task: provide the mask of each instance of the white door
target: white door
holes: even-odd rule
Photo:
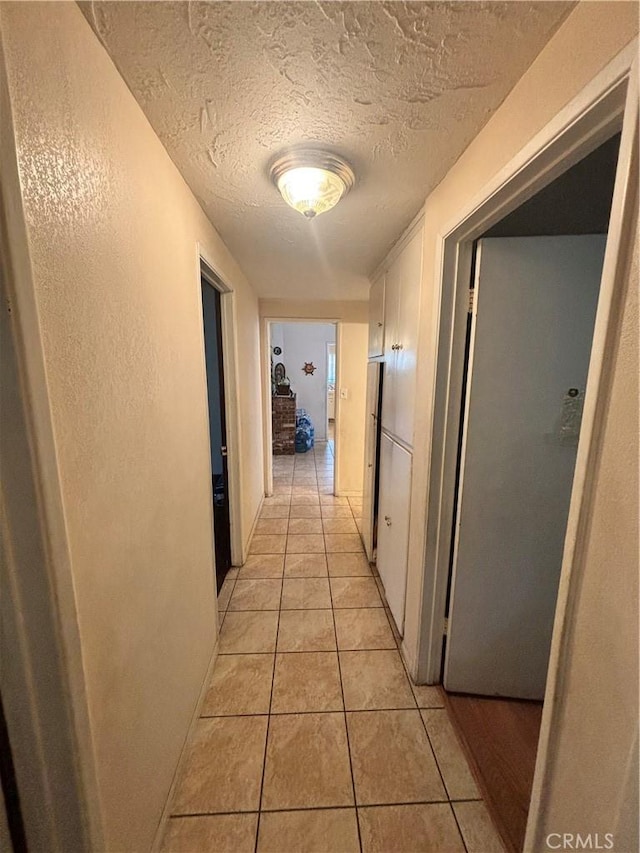
[[[385,278],[384,313],[384,352],[385,374],[382,402],[381,418],[382,428],[394,434],[395,416],[397,404],[396,377],[398,322],[401,280],[400,275],[400,263],[397,257],[387,271]]]
[[[422,227],[410,240],[399,256],[401,284],[398,318],[396,372],[395,413],[393,433],[406,444],[413,446],[414,434],[415,389],[422,269],[423,231]]]
[[[444,684],[451,691],[534,699],[543,698],[577,446],[580,407],[586,383],[605,244],[605,236],[486,238],[479,247],[460,484]]]
[[[381,436],[380,449],[380,471],[377,546],[377,566],[384,588],[389,607],[399,632],[403,633],[405,606],[409,527],[409,513],[411,482],[411,454],[399,445],[383,432]]]
[[[374,540],[375,481],[377,468],[377,449],[379,429],[379,421],[378,417],[380,378],[382,367],[381,362],[370,362],[367,367],[366,417],[365,434],[365,460],[362,525],[362,539],[369,562],[373,562]]]

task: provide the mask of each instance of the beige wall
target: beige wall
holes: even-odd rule
[[[368,302],[261,299],[259,304],[260,316],[264,318],[285,319],[328,319],[340,321],[338,337],[338,386],[348,390],[348,399],[340,399],[337,391],[338,412],[336,450],[336,480],[335,489],[337,494],[361,493],[363,488],[366,389],[366,371],[368,355]],[[265,418],[270,417],[269,401],[267,397],[263,402]],[[268,382],[264,381],[262,386],[266,392]],[[263,353],[268,345],[263,339]],[[264,370],[265,362],[263,357],[262,362]]]
[[[629,3],[582,2],[573,11],[484,128],[425,203],[424,276],[421,307],[416,400],[416,435],[424,436],[423,452],[414,454],[414,477],[412,487],[411,518],[421,520],[411,528],[405,633],[405,648],[410,666],[415,670],[422,595],[426,505],[429,470],[428,437],[431,433],[439,292],[435,250],[441,235],[501,169],[638,33],[637,4]],[[610,649],[587,639],[586,621],[583,635],[584,649],[574,649],[569,664],[571,690],[573,677],[583,679],[588,668],[598,674],[610,664],[609,655],[613,654],[620,681],[634,682],[636,675],[635,641],[625,646],[622,640]],[[558,768],[556,795],[557,817],[573,812],[587,824],[599,787],[596,779],[582,781],[583,796],[577,797],[569,771],[563,779]],[[619,508],[618,525],[608,527],[603,523],[591,533],[599,541],[598,552],[618,552],[618,536],[637,523],[629,480],[622,487],[629,500]],[[584,707],[589,693],[583,681],[582,691],[570,696],[568,702],[596,738],[608,729],[609,717],[605,703],[594,702],[588,714]],[[629,606],[616,611],[615,593],[611,593],[609,616],[625,638],[636,629]],[[606,584],[611,572],[595,560],[588,568],[593,574],[593,585]],[[610,758],[603,778],[619,782],[624,771]],[[619,425],[627,442],[638,442],[630,423]],[[631,380],[632,362],[628,357],[619,365],[627,381]],[[604,474],[610,458],[605,444],[602,476],[610,479],[611,473]],[[628,748],[627,737],[617,743],[619,753]],[[568,760],[569,751],[562,749],[563,760]],[[592,691],[599,682],[596,677],[591,684]],[[624,697],[629,701],[632,691]]]
[[[79,622],[106,850],[144,850],[150,847],[215,643],[216,631],[207,419],[196,242],[235,291],[239,335],[239,403],[243,422],[250,423],[260,409],[258,305],[251,288],[184,183],[128,89],[74,3],[9,3],[2,6],[2,33],[49,392]],[[262,495],[262,439],[256,430],[243,431],[243,525],[247,536]]]

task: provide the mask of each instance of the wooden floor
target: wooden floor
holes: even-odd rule
[[[542,703],[445,693],[447,705],[460,738],[467,750],[468,756],[477,775],[485,799],[508,850],[512,853],[522,853],[541,721]]]

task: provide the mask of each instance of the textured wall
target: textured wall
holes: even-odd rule
[[[215,641],[216,625],[202,323],[196,241],[236,291],[239,338],[239,403],[242,422],[251,424],[260,408],[257,300],[228,251],[204,215],[77,6],[70,3],[15,3],[2,6],[3,38],[32,261],[79,618],[99,787],[108,851],[149,850]],[[262,441],[258,430],[243,431],[243,516],[247,536],[262,494]]]
[[[298,298],[302,290],[308,299],[367,299],[367,277],[420,208],[424,200],[500,103],[572,7],[569,2],[376,2],[249,2],[83,3],[85,11],[175,162],[262,296]],[[310,223],[285,205],[268,179],[270,161],[290,145],[313,142],[333,148],[353,162],[358,182],[353,192],[332,212]]]

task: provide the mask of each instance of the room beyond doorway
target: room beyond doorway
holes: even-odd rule
[[[270,323],[269,344],[271,387],[271,425],[274,485],[290,473],[286,460],[304,454],[320,454],[325,462],[331,461],[330,468],[323,468],[321,479],[316,480],[315,466],[305,474],[314,477],[314,482],[324,493],[333,494],[335,486],[334,471],[336,408],[336,323],[291,321]],[[302,488],[304,482],[294,484]]]

